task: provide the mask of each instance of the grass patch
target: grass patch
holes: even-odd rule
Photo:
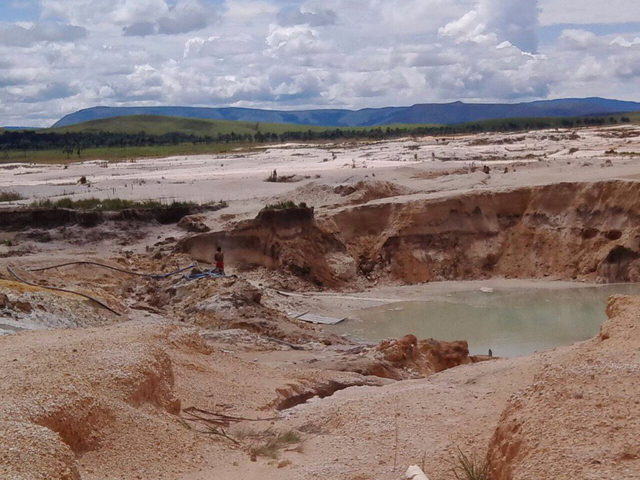
[[[48,199],[35,201],[30,206],[34,208],[43,208],[54,209],[56,208],[78,210],[105,211],[119,211],[129,209],[157,209],[180,208],[192,208],[199,205],[192,202],[183,202],[173,201],[169,203],[155,200],[137,201],[122,199],[103,199],[93,198],[74,200],[66,197],[55,201]],[[211,205],[215,207],[225,203],[221,201],[219,205]]]
[[[490,475],[489,466],[486,460],[478,458],[476,455],[468,456],[463,452],[459,450],[456,457],[453,462],[452,472],[454,475],[456,480],[491,480]]]
[[[287,432],[276,434],[272,437],[252,445],[249,452],[252,455],[277,459],[279,455],[279,452],[287,446],[299,443],[301,440],[300,436],[295,431],[287,431]]]
[[[82,150],[81,157],[75,156],[69,157],[61,150],[34,150],[26,151],[10,150],[0,153],[0,164],[15,163],[56,164],[68,164],[78,162],[94,160],[102,160],[110,162],[127,161],[145,158],[163,158],[175,156],[214,154],[219,154],[256,149],[256,144],[233,143],[227,144],[211,144],[186,144],[159,146],[90,148]]]
[[[261,432],[257,432],[241,429],[234,432],[234,437],[239,440],[249,443],[248,453],[253,457],[263,457],[275,459],[279,458],[279,453],[287,447],[302,443],[302,439],[298,432],[291,430],[280,432],[270,429]]]
[[[5,192],[0,191],[0,202],[9,202],[23,200],[25,197],[16,192],[9,191],[5,191]]]

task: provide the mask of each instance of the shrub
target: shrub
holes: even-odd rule
[[[0,192],[0,202],[9,202],[23,200],[24,198],[22,195],[16,192],[11,191],[7,191],[5,192]]]
[[[286,210],[290,209],[305,208],[303,209],[309,208],[305,202],[302,202],[299,204],[294,203],[296,202],[290,201],[283,202],[285,201],[274,204],[267,204],[264,208],[264,210]]]
[[[279,452],[287,446],[297,444],[301,442],[300,434],[292,430],[281,433],[278,433],[268,430],[259,436],[256,435],[258,441],[251,446],[249,450],[250,455],[258,457],[259,456],[271,458],[275,459],[278,458]]]
[[[454,475],[456,480],[491,480],[490,477],[489,466],[486,460],[478,458],[474,455],[470,457],[460,450],[458,450],[458,453],[453,463],[452,472]]]
[[[76,200],[66,197],[55,201],[48,199],[35,201],[30,205],[35,208],[60,208],[76,210],[111,211],[118,211],[128,209],[152,209],[175,208],[189,208],[197,206],[192,202],[181,202],[173,201],[170,203],[164,203],[160,201],[154,200],[136,201],[116,198],[114,199],[102,199],[92,198]]]

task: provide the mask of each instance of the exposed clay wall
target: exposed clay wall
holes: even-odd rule
[[[270,268],[286,268],[294,274],[320,285],[329,286],[338,286],[356,274],[355,263],[347,254],[345,246],[338,237],[320,228],[314,219],[313,209],[304,208],[264,211],[254,220],[240,223],[234,230],[197,235],[181,241],[178,246],[178,250],[188,253],[196,260],[213,263],[217,247],[223,248],[226,262],[238,268],[248,268],[259,266]],[[347,268],[348,274],[343,274],[344,266],[334,260],[344,257],[351,268]]]
[[[376,274],[408,282],[484,278],[494,276],[521,278],[556,277],[566,279],[585,278],[607,282],[640,280],[640,182],[613,181],[593,183],[568,183],[498,192],[471,193],[451,198],[365,206],[345,209],[329,219],[334,229],[345,242],[351,255],[360,260],[361,266],[368,261]]]
[[[566,183],[496,192],[474,192],[447,198],[380,203],[348,207],[319,219],[301,216],[295,212],[287,211],[240,224],[235,230],[197,236],[182,242],[181,249],[199,260],[212,261],[215,248],[218,244],[227,250],[229,262],[277,268],[289,266],[293,271],[328,286],[349,281],[361,276],[411,283],[443,280],[478,279],[491,277],[581,279],[604,282],[640,281],[640,183],[629,181],[608,181],[592,183]]]

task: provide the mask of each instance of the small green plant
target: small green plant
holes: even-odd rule
[[[459,449],[456,457],[453,462],[452,472],[454,475],[456,480],[491,480],[490,477],[489,466],[486,460],[478,458],[476,455],[468,456]]]
[[[23,200],[24,198],[22,195],[16,192],[11,191],[7,191],[5,192],[0,192],[0,202],[9,202]]]
[[[283,432],[278,432],[271,429],[261,432],[256,432],[245,430],[239,430],[234,433],[235,437],[240,440],[249,440],[252,442],[249,448],[248,453],[252,456],[260,456],[274,459],[278,458],[280,451],[289,446],[301,443],[301,437],[296,431],[290,430]]]

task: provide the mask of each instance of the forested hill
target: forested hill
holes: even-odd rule
[[[87,149],[104,148],[110,149],[139,148],[182,145],[259,144],[296,141],[377,140],[397,138],[406,136],[442,135],[489,132],[512,132],[556,128],[574,128],[594,126],[608,126],[640,123],[640,112],[603,116],[526,118],[491,120],[452,125],[412,125],[400,124],[381,127],[325,127],[278,124],[189,119],[158,116],[137,116],[98,120],[72,126],[38,130],[0,131],[0,150],[8,158],[9,152],[22,151],[60,150],[69,156]]]
[[[459,102],[444,104],[420,104],[409,107],[394,107],[360,110],[356,111],[335,109],[320,110],[285,111],[236,108],[161,107],[95,107],[79,111],[66,116],[56,123],[54,127],[62,127],[94,120],[137,115],[152,115],[214,120],[295,124],[295,125],[349,127],[364,126],[382,126],[394,124],[438,124],[449,125],[467,122],[513,118],[568,117],[613,114],[640,111],[640,103],[596,98],[563,99],[514,104],[474,104]]]

